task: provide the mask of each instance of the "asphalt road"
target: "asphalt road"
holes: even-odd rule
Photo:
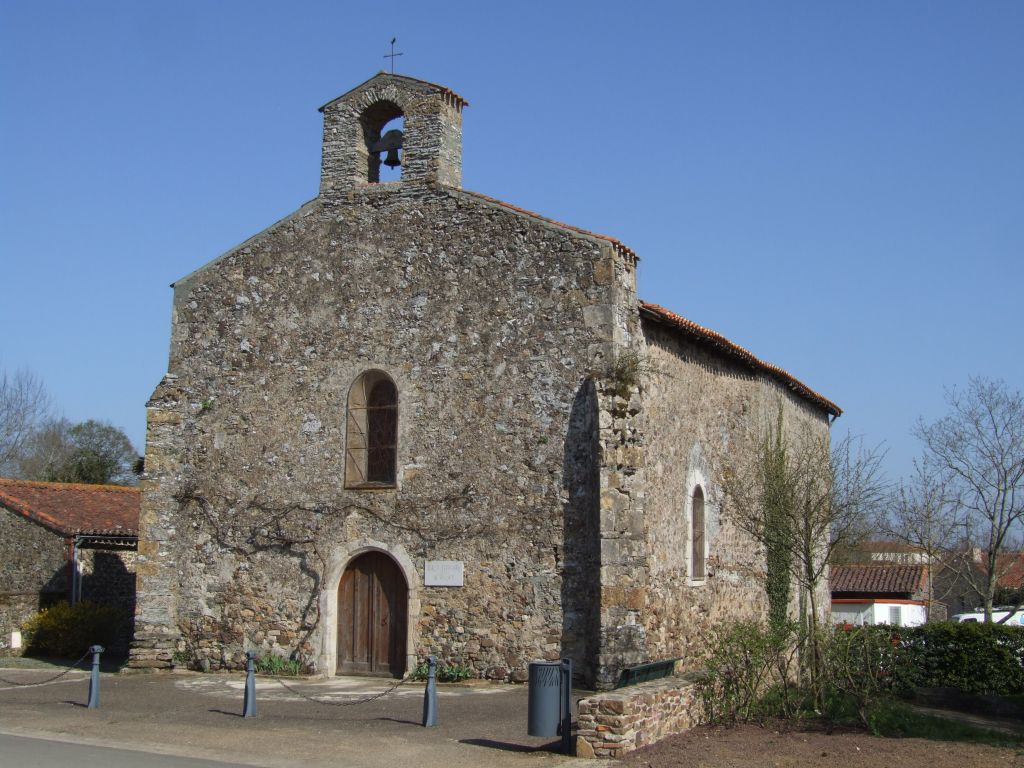
[[[12,768],[134,768],[141,766],[148,768],[251,768],[252,764],[230,763],[137,751],[79,744],[62,741],[7,735],[0,733],[0,766]]]

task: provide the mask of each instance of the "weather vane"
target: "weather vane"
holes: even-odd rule
[[[397,38],[393,37],[390,42],[391,46],[391,53],[384,55],[384,58],[391,58],[391,74],[394,74],[394,61],[395,57],[400,56],[405,54],[401,53],[395,53],[394,48]]]

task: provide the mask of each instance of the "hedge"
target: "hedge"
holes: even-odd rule
[[[894,681],[902,689],[942,687],[952,688],[968,693],[1024,694],[1024,628],[995,624],[942,622],[913,627],[873,627],[872,631],[890,632],[897,645],[897,663],[893,671]]]

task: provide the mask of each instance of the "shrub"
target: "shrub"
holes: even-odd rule
[[[739,622],[721,628],[713,639],[706,677],[700,683],[698,689],[710,721],[719,723],[758,720],[773,716],[793,717],[802,707],[807,695],[797,685],[798,672],[795,661],[802,640],[793,625],[769,628],[755,622]]]
[[[789,719],[814,713],[834,722],[856,721],[876,733],[898,733],[906,713],[894,699],[917,688],[944,687],[975,694],[994,693],[1005,695],[1024,695],[1024,628],[995,625],[939,623],[910,628],[881,625],[825,629],[817,639],[819,675],[809,676],[800,667],[800,652],[805,651],[804,666],[810,663],[811,639],[792,625],[774,629],[756,623],[740,622],[720,628],[712,639],[706,677],[697,686],[711,722],[761,721],[772,716]],[[920,730],[920,723],[913,719],[913,728]]]
[[[77,657],[86,653],[90,646],[98,644],[108,648],[116,644],[126,631],[126,618],[123,612],[113,607],[89,602],[79,602],[73,606],[63,600],[34,614],[22,624],[22,631],[26,637],[26,653],[64,657]]]
[[[823,658],[822,662],[821,699],[825,706],[824,714],[832,720],[844,720],[847,708],[852,708],[863,725],[870,728],[872,712],[880,700],[885,698],[899,686],[897,672],[906,663],[901,657],[904,652],[897,629],[885,626],[862,626],[850,628],[837,628],[820,643]]]

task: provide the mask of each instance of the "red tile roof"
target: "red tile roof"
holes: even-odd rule
[[[997,559],[998,586],[1010,589],[1018,589],[1024,585],[1024,553],[1013,552],[1000,554]]]
[[[870,593],[890,595],[912,593],[925,589],[927,570],[925,566],[884,564],[885,565],[836,565],[831,568],[830,585],[831,593]]]
[[[137,535],[141,494],[137,488],[124,486],[51,483],[5,479],[0,479],[0,506],[46,526],[63,535],[88,534],[133,536]]]
[[[840,416],[842,411],[837,405],[808,387],[784,370],[770,363],[761,360],[745,349],[735,344],[716,332],[697,324],[658,305],[640,301],[641,315],[682,332],[689,337],[710,345],[726,355],[756,370],[767,374],[778,381],[801,397],[808,400],[834,416]]]
[[[838,405],[819,394],[779,367],[761,360],[745,349],[735,344],[716,332],[701,326],[656,304],[640,301],[639,306],[643,315],[681,331],[691,337],[710,344],[726,354],[757,370],[766,373],[782,383],[797,394],[822,408],[827,412],[838,417],[842,412]],[[617,239],[567,224],[489,196],[463,189],[453,191],[512,211],[559,228],[608,242],[618,252],[635,262],[640,260],[634,251]]]

